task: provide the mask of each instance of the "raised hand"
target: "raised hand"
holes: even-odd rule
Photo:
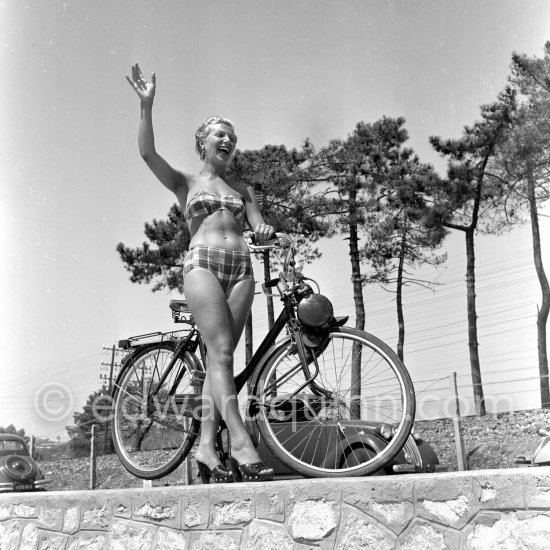
[[[152,103],[155,95],[156,83],[156,78],[155,73],[152,74],[150,83],[143,78],[141,70],[137,62],[131,69],[132,77],[125,76],[127,80],[139,97],[142,103]]]

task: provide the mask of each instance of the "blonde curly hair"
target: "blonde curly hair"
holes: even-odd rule
[[[197,129],[195,133],[195,138],[196,142],[195,149],[200,159],[204,160],[205,156],[205,152],[202,143],[206,138],[210,131],[210,127],[215,124],[224,124],[232,128],[233,131],[235,131],[235,127],[233,122],[226,118],[218,116],[210,116],[201,123]]]

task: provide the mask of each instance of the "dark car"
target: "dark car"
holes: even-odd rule
[[[0,435],[0,493],[26,491],[33,491],[44,490],[49,481],[45,479],[38,465],[30,455],[27,445],[24,439],[17,435],[2,433]]]
[[[347,436],[342,441],[339,435],[349,423],[344,418],[334,423],[334,431],[327,430],[329,423],[318,420],[314,402],[299,395],[286,402],[287,410],[278,407],[282,420],[271,424],[276,427],[279,441],[284,441],[284,446],[292,450],[293,454],[303,457],[308,464],[323,468],[326,463],[333,465],[337,464],[351,466],[362,463],[383,450],[393,436],[391,426],[380,422],[365,422],[362,430],[353,436]],[[403,447],[395,457],[383,467],[376,471],[374,475],[447,471],[448,467],[440,464],[436,452],[430,444],[413,434],[409,435]],[[261,459],[275,470],[275,475],[280,478],[293,477],[297,475],[294,471],[279,460],[272,454],[260,436],[256,422],[248,420],[248,429],[256,443]],[[304,437],[300,434],[315,432],[315,427],[320,423],[325,425],[318,437]],[[327,441],[321,441],[319,437],[326,437]],[[354,428],[357,423],[352,421]],[[339,441],[338,446],[333,443]]]

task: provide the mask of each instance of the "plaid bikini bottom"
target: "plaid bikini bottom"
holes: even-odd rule
[[[235,251],[201,245],[198,245],[188,251],[185,257],[183,269],[183,273],[184,279],[188,272],[195,268],[202,268],[211,272],[218,280],[222,288],[225,292],[238,282],[242,280],[253,278],[253,271],[249,252]]]

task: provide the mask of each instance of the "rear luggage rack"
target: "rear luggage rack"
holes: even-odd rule
[[[130,337],[119,341],[118,343],[118,347],[127,350],[145,345],[166,341],[178,340],[182,338],[186,330],[178,330],[180,331],[162,332],[154,332]]]

